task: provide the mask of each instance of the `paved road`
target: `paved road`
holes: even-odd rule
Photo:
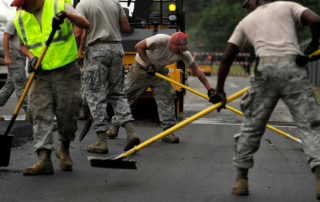
[[[236,170],[232,164],[232,158],[234,154],[234,144],[233,135],[239,132],[241,117],[228,110],[224,110],[219,113],[213,112],[174,133],[180,137],[180,144],[169,144],[158,141],[137,153],[133,158],[137,163],[138,170],[91,168],[87,158],[86,146],[95,142],[94,130],[90,130],[87,136],[80,144],[77,138],[72,144],[71,154],[74,161],[74,172],[62,172],[58,166],[59,162],[54,155],[52,156],[55,174],[50,176],[25,177],[21,174],[24,167],[32,165],[37,159],[33,152],[32,142],[28,141],[21,146],[12,148],[10,166],[0,168],[0,201],[46,201],[50,202],[67,201],[157,201],[182,201],[186,202],[203,201],[276,202],[289,201],[295,202],[306,201],[315,201],[315,178],[309,169],[306,158],[300,145],[268,129],[261,143],[261,147],[255,156],[255,167],[249,171],[249,179],[250,195],[243,197],[235,196],[230,192],[236,176]],[[297,131],[293,124],[287,108],[280,102],[270,120],[273,125],[286,132],[298,137]],[[185,111],[180,120],[185,119],[210,106],[208,101],[191,93],[187,93],[185,104]],[[135,121],[136,129],[142,141],[146,140],[162,131],[158,122],[142,121]],[[230,95],[249,85],[249,78],[228,77],[225,91]],[[108,140],[109,152],[105,157],[122,153],[125,140],[125,130],[121,128],[119,137],[113,140]],[[0,112],[10,118],[16,103],[14,95],[5,107]],[[196,78],[192,77],[189,86],[205,94],[207,93]],[[14,126],[16,131],[27,124],[23,121],[17,121]],[[229,105],[239,110],[239,98]],[[0,131],[4,131],[8,122],[0,122]],[[79,121],[79,129],[77,135],[79,135],[84,125],[85,121]],[[216,84],[216,77],[210,77],[210,83]],[[58,144],[55,131],[54,138],[57,149]]]

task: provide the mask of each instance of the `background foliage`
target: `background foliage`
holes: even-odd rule
[[[224,51],[228,40],[237,24],[249,13],[246,9],[240,8],[244,0],[196,0],[198,1],[190,0],[184,0],[184,8],[186,11],[186,29],[188,33],[190,46],[198,46],[202,43],[206,46],[214,46],[215,52],[222,52]],[[320,16],[320,0],[291,0],[311,9],[311,10]],[[298,38],[299,42],[308,39],[311,35],[308,27],[302,27],[298,27]],[[253,47],[249,47],[242,51],[253,53]]]

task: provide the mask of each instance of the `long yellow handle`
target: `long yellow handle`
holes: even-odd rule
[[[116,159],[129,156],[140,150],[156,141],[179,129],[192,122],[220,107],[221,105],[221,103],[217,103],[191,117],[170,128],[155,136],[151,138],[140,144],[134,148],[122,154],[115,158]],[[242,90],[234,94],[227,98],[227,103],[241,96],[247,91],[248,87],[247,87]]]
[[[318,49],[318,50],[314,52],[309,55],[308,56],[309,59],[314,56],[316,55],[320,55],[320,49]]]
[[[25,98],[32,83],[35,75],[35,72],[31,72],[33,73],[31,74],[27,84],[19,101],[15,109],[14,114],[15,115],[17,115],[18,114],[22,104]],[[44,56],[48,48],[48,47],[46,44],[41,54],[40,58],[39,58],[35,67],[35,70],[40,66]]]
[[[156,77],[157,76],[174,84],[179,86],[196,94],[208,100],[209,100],[209,97],[201,93],[186,86],[176,81],[169,78],[158,73],[156,73]],[[277,129],[267,124],[266,127],[276,132],[299,143],[302,144],[302,141],[299,139],[291,135]],[[241,112],[227,105],[226,104],[226,108],[242,116],[244,116],[245,115]],[[320,52],[320,49],[319,50]]]

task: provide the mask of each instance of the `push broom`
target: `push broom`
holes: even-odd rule
[[[88,156],[88,160],[89,160],[92,167],[116,168],[123,169],[137,169],[136,167],[136,163],[135,161],[127,160],[126,158],[131,156],[137,152],[138,151],[146,147],[160,139],[181,128],[187,125],[205,115],[220,107],[222,103],[217,103],[189,118],[164,131],[161,133],[151,138],[140,144],[134,148],[124,153],[114,156],[105,158],[103,157],[92,156]],[[232,95],[227,99],[227,103],[241,96],[247,91],[248,87]]]

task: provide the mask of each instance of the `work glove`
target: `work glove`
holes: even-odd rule
[[[147,70],[146,71],[148,75],[150,75],[154,76],[156,72],[156,68],[155,67],[153,64],[149,64],[151,65],[147,66]]]
[[[64,21],[64,20],[67,16],[66,12],[65,11],[61,11],[55,15],[53,19],[52,26],[53,28],[57,29],[61,28],[58,26],[61,25]]]
[[[226,109],[226,94],[224,91],[225,90],[215,90],[214,94],[211,98],[210,96],[210,102],[214,104],[221,102],[221,105],[217,110],[219,113],[222,108]]]
[[[28,68],[28,72],[30,73],[35,72],[35,75],[38,75],[41,69],[41,63],[40,65],[36,70],[35,68],[37,63],[39,59],[38,57],[33,57],[29,62]],[[36,77],[35,78],[36,80]]]
[[[209,89],[208,92],[209,102],[213,103],[214,100],[212,99],[214,95],[215,91],[213,88]]]
[[[309,44],[304,52],[305,55],[307,56],[313,53],[319,49],[319,45],[314,46],[314,45]],[[308,59],[309,63],[311,61],[314,61],[320,59],[320,55],[316,55]]]

